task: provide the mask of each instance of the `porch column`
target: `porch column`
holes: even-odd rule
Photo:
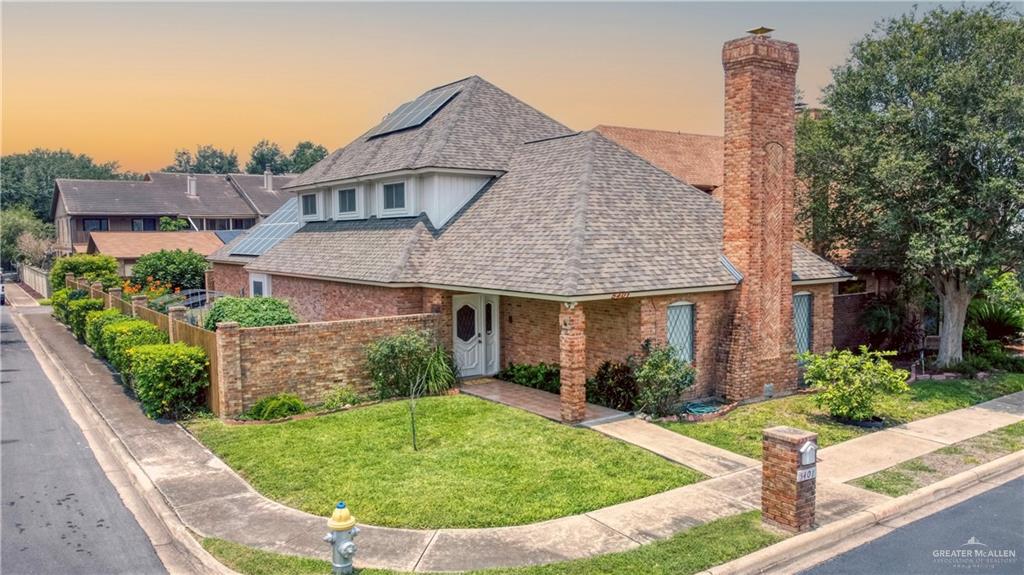
[[[560,331],[560,378],[561,420],[566,423],[579,423],[585,418],[586,397],[585,393],[586,383],[586,338],[585,331],[586,323],[583,309],[575,302],[562,304],[559,315]]]

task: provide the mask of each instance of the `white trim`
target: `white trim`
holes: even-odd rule
[[[301,221],[320,221],[324,219],[322,215],[324,211],[323,202],[323,191],[318,191],[314,192],[309,192],[298,194],[299,202],[299,213]],[[310,195],[314,195],[316,198],[316,213],[307,215],[303,213],[303,198]]]
[[[377,204],[379,207],[379,217],[383,218],[392,217],[399,217],[411,215],[413,206],[413,195],[415,191],[412,184],[413,178],[401,179],[383,180],[379,182],[376,187],[377,191]],[[402,184],[403,194],[403,208],[386,209],[385,204],[384,187],[390,185],[396,184]]]
[[[262,282],[262,297],[271,297],[271,283],[269,274],[259,273],[253,273],[249,272],[249,294],[251,297],[255,297],[254,282]]]
[[[793,286],[799,286],[825,284],[838,283],[852,280],[856,278],[856,276],[843,276],[845,277],[805,280],[794,280],[792,283]]]
[[[392,179],[421,174],[432,173],[441,173],[490,176],[491,177],[504,175],[505,171],[432,167],[404,170],[397,170],[364,175],[356,177],[322,181],[300,186],[290,186],[283,188],[283,192],[298,193],[321,189],[326,186],[343,186],[383,179]]]
[[[355,184],[354,185],[340,186],[330,188],[331,200],[333,207],[333,219],[338,220],[366,219],[366,215],[364,193],[363,185]],[[354,190],[355,194],[355,212],[339,212],[340,205],[338,193],[347,190]]]

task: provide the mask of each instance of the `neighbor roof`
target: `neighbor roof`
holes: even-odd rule
[[[248,217],[270,213],[292,196],[279,190],[295,176],[274,176],[276,192],[262,189],[263,176],[244,174],[196,174],[196,196],[187,195],[187,173],[150,172],[141,180],[109,180],[57,179],[51,214],[55,214],[57,202],[61,202],[70,215],[129,215],[227,217]]]
[[[99,253],[112,256],[118,259],[135,259],[143,255],[163,250],[192,250],[206,257],[224,244],[217,234],[211,231],[137,232],[95,231],[90,233],[87,253]]]
[[[852,278],[852,274],[815,254],[801,244],[794,242],[792,247],[793,261],[792,276],[794,281],[805,281]]]
[[[720,136],[706,135],[658,130],[599,125],[595,130],[676,177],[694,186],[704,190],[710,190],[721,186],[724,178],[724,138]]]
[[[298,177],[290,186],[296,187],[402,170],[432,167],[498,171],[505,171],[516,147],[525,142],[570,134],[571,130],[477,76],[473,76],[454,83],[429,90],[423,95],[439,90],[458,89],[458,93],[423,124],[406,130],[375,136],[373,128],[322,160]]]

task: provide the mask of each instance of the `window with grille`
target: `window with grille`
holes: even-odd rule
[[[803,353],[811,350],[812,344],[812,331],[813,327],[812,322],[812,294],[808,293],[798,293],[793,296],[794,329],[796,349],[797,353]]]
[[[688,362],[693,363],[694,359],[695,319],[695,305],[685,302],[679,302],[669,305],[667,312],[667,329],[668,343],[674,348],[681,359]]]
[[[405,197],[405,182],[399,182],[397,183],[385,184],[383,187],[383,210],[404,210],[406,206]]]

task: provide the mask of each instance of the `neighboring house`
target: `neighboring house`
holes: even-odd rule
[[[832,348],[832,298],[835,285],[851,275],[793,242],[794,102],[797,46],[758,35],[728,42],[724,48],[726,103],[721,180],[714,153],[693,160],[708,177],[697,185],[721,189],[720,200],[684,182],[686,175],[660,168],[606,136],[607,128],[577,133],[476,76],[430,90],[304,173],[285,189],[298,196],[291,221],[284,211],[212,255],[214,290],[285,297],[302,320],[329,320],[428,312],[439,313],[462,376],[489,375],[510,363],[550,362],[561,365],[562,420],[579,421],[583,415],[586,379],[606,360],[623,361],[647,340],[671,344],[698,369],[693,395],[744,399],[796,389],[797,377],[796,351]]]
[[[295,176],[233,174],[195,174],[150,172],[140,181],[110,180],[56,179],[51,213],[57,232],[57,249],[60,254],[85,252],[91,231],[118,231],[137,232],[158,230],[160,217],[185,218],[193,230],[241,230],[249,228],[276,209],[292,196],[282,190]]]
[[[216,231],[184,231],[166,232],[154,231],[146,233],[101,231],[92,231],[87,246],[86,253],[110,255],[118,260],[118,273],[124,277],[131,276],[134,263],[143,255],[164,250],[191,250],[207,257],[225,244]]]

